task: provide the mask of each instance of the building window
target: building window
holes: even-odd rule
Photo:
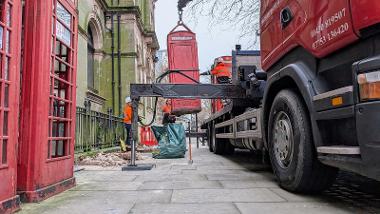
[[[94,40],[93,33],[90,26],[88,28],[88,41],[87,45],[88,49],[87,66],[87,78],[88,88],[93,90],[95,89],[94,85],[94,61],[95,63],[94,56],[95,55]]]

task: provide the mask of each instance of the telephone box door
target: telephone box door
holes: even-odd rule
[[[19,95],[20,53],[21,31],[20,27],[21,15],[21,5],[20,0],[0,0],[0,86],[0,213],[7,213],[16,211],[19,207],[19,198],[16,194],[17,174],[17,151],[16,151],[18,140],[18,115]]]

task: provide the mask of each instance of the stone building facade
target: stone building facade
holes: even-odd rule
[[[156,0],[80,0],[78,3],[79,21],[78,56],[77,93],[77,106],[105,113],[112,111],[113,115],[121,115],[124,104],[125,97],[129,96],[129,83],[151,83],[154,79],[154,65],[156,53],[159,47],[155,32],[154,13],[155,4]],[[152,111],[153,104],[151,99],[143,99],[140,114],[144,116],[149,115]]]

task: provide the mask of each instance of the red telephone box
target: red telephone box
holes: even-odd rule
[[[26,0],[25,4],[24,57],[23,61],[22,94],[20,117],[20,137],[18,171],[18,190],[23,201],[30,202],[37,202],[70,188],[76,184],[73,175],[75,128],[75,101],[77,45],[77,14],[74,0],[51,0],[47,1],[35,0]]]
[[[0,3],[0,213],[11,213],[19,210],[19,198],[16,194],[17,174],[17,151],[16,151],[18,139],[18,120],[19,98],[19,84],[20,54],[21,32],[21,4],[20,0],[2,0]]]
[[[155,137],[153,132],[150,127],[141,127],[140,132],[140,140],[141,144],[145,145],[146,146],[154,146],[158,145],[158,143]]]
[[[198,52],[197,45],[196,36],[187,26],[183,24],[179,24],[169,33],[167,38],[169,66],[169,70],[179,70],[199,82],[199,71]],[[172,114],[179,115],[197,113],[201,111],[201,101],[193,99],[172,99]],[[170,83],[193,84],[197,84],[195,82],[189,79],[184,76],[177,73],[172,73],[169,77]]]

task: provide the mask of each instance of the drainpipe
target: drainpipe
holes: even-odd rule
[[[112,13],[111,16],[111,33],[112,41],[111,48],[112,54],[111,52],[112,64],[112,109],[114,113],[116,112],[115,109],[115,73],[114,75],[115,69],[115,51],[114,30],[114,13]]]
[[[121,20],[121,17],[119,13],[117,16],[118,17],[118,21],[117,25],[118,29],[118,93],[119,95],[118,100],[119,100],[118,104],[119,112],[117,113],[121,114],[122,107],[121,90],[121,40],[121,32],[120,34],[121,28],[120,24]]]

